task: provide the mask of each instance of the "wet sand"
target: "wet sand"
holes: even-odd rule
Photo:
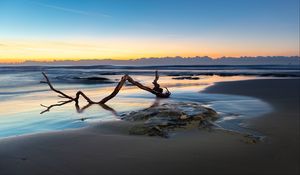
[[[298,91],[300,84],[299,79],[271,79],[269,80],[253,80],[219,83],[206,89],[205,93],[214,93],[233,94],[257,97],[271,104],[274,109],[272,113],[247,121],[248,127],[258,131],[267,136],[264,142],[253,144],[245,144],[241,135],[215,131],[192,130],[183,132],[168,139],[156,137],[132,136],[126,134],[127,122],[115,122],[97,125],[89,128],[23,136],[0,140],[0,174],[128,174],[299,174],[299,115],[300,95]]]

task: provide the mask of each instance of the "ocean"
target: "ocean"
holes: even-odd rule
[[[158,100],[153,95],[139,89],[126,82],[125,86],[116,97],[106,104],[115,112],[108,110],[98,105],[87,106],[83,111],[76,109],[73,102],[62,106],[53,107],[50,111],[45,111],[45,107],[63,100],[50,90],[45,82],[41,72],[45,72],[54,86],[72,96],[75,96],[76,91],[80,90],[84,92],[95,101],[99,100],[110,94],[122,76],[127,74],[144,85],[151,86],[154,78],[154,72],[158,69],[160,77],[159,82],[162,87],[168,87],[172,94],[169,99],[163,99],[159,100],[160,104],[166,101],[188,101],[197,102],[212,108],[216,110],[222,117],[218,122],[218,124],[229,129],[234,129],[243,130],[241,121],[248,117],[256,117],[266,113],[272,110],[268,104],[258,99],[247,97],[230,95],[210,94],[206,94],[200,91],[218,82],[245,80],[263,78],[275,78],[280,77],[291,78],[300,76],[299,66],[291,65],[269,65],[235,66],[230,65],[214,66],[121,66],[97,65],[93,66],[4,66],[0,67],[0,138],[61,130],[87,127],[102,122],[120,120],[119,115],[125,112],[147,108]],[[87,105],[85,101],[80,102],[81,107]]]

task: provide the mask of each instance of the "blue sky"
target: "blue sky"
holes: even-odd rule
[[[217,45],[215,50],[221,54],[225,49],[220,49],[222,44],[232,44],[233,47],[249,42],[252,47],[257,43],[260,46],[266,46],[270,53],[282,46],[283,53],[297,54],[299,43],[299,0],[180,0],[153,0],[149,1],[135,0],[19,0],[0,0],[0,41],[2,44],[8,41],[29,40],[55,40],[59,41],[72,39],[72,42],[87,40],[93,40],[98,41],[103,39],[108,40],[113,37],[116,42],[118,37],[130,40],[156,43],[162,40],[164,44],[183,41],[183,48],[185,43],[193,43],[193,47],[197,48],[197,42],[202,42],[199,46],[199,51],[206,41],[212,42],[207,45]],[[242,54],[243,49],[238,53]],[[88,41],[83,41],[86,45]],[[245,47],[250,47],[246,43]]]

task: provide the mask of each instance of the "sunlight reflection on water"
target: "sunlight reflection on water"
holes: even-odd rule
[[[14,136],[34,133],[85,127],[92,123],[118,119],[118,116],[98,105],[93,105],[86,109],[80,113],[77,112],[73,102],[60,107],[53,108],[50,112],[47,112],[41,115],[40,112],[45,109],[39,105],[41,104],[48,105],[56,103],[59,99],[56,94],[49,90],[47,85],[38,82],[34,85],[23,87],[19,85],[12,88],[2,88],[0,95],[0,137]],[[223,81],[230,81],[250,79],[254,77],[247,77],[237,76],[231,77],[209,76],[200,76],[200,80],[175,80],[168,76],[162,76],[160,79],[161,85],[169,88],[172,93],[171,99],[162,99],[161,102],[168,101],[192,101],[201,103],[213,108],[221,114],[224,114],[223,121],[233,121],[242,117],[251,117],[261,115],[267,112],[271,109],[267,104],[255,98],[229,95],[209,94],[199,93],[199,91],[216,82]],[[149,107],[156,101],[153,95],[131,86],[127,86],[121,90],[117,97],[108,102],[107,105],[118,113],[141,109]],[[58,88],[69,94],[74,94],[79,89],[83,90],[86,94],[94,99],[100,99],[112,92],[115,85],[116,84],[96,85],[60,84],[53,84]],[[151,86],[153,76],[140,76],[132,76],[142,83]],[[81,100],[81,105],[84,106],[85,102]],[[119,75],[114,78],[120,78]]]

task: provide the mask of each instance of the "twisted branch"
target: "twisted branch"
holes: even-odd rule
[[[42,72],[42,73],[46,80],[46,83],[49,85],[50,89],[59,94],[60,94],[59,97],[63,98],[67,98],[73,100],[74,100],[72,97],[54,88],[50,82],[48,78],[44,72]]]
[[[42,104],[40,104],[41,106],[47,108],[45,110],[40,113],[41,114],[46,113],[44,112],[49,112],[51,108],[58,106],[62,106],[73,101],[73,99],[65,101],[58,102],[60,103],[49,105],[51,106],[46,106]]]
[[[58,97],[62,98],[66,98],[70,100],[66,101],[63,101],[60,103],[49,106],[50,107],[41,104],[41,106],[48,108],[40,113],[43,114],[44,112],[48,112],[51,108],[57,106],[61,106],[70,102],[74,101],[76,106],[77,110],[82,112],[85,108],[79,110],[79,99],[81,95],[88,103],[90,107],[91,104],[98,104],[105,108],[109,109],[109,107],[105,105],[105,103],[115,97],[121,89],[125,83],[127,81],[141,89],[149,92],[155,95],[160,98],[168,98],[171,94],[167,88],[165,93],[163,93],[163,90],[158,83],[159,76],[157,70],[155,73],[155,78],[153,82],[154,87],[152,88],[145,86],[138,82],[134,80],[128,75],[124,75],[111,94],[107,96],[101,100],[97,102],[96,102],[92,100],[85,94],[81,91],[77,91],[75,98],[72,97],[54,88],[46,74],[43,71],[42,73],[46,80],[46,82],[49,86],[51,90],[59,94]]]

